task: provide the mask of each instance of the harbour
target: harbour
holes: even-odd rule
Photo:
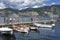
[[[28,19],[25,20],[25,17],[23,19],[21,18],[22,20],[19,21],[17,20],[16,22],[16,19],[12,17],[11,18],[7,17],[8,19],[7,20],[3,18],[3,19],[0,20],[3,20],[3,22],[1,21],[1,23],[0,23],[0,27],[1,29],[4,30],[4,29],[1,28],[3,28],[6,27],[9,28],[7,31],[4,31],[4,32],[2,30],[3,34],[2,35],[0,35],[1,40],[51,40],[54,39],[54,38],[51,39],[51,38],[48,37],[50,35],[51,37],[53,35],[55,36],[54,30],[55,30],[55,27],[56,27],[56,22],[57,22],[57,20],[51,20],[50,18],[49,20],[46,19],[46,20],[43,19],[43,20],[39,20],[34,18],[30,18],[28,17]],[[12,32],[13,32],[11,36],[11,31],[9,29],[12,29]],[[7,34],[8,32],[7,31],[9,30],[10,33],[9,34]],[[53,23],[55,26],[52,26]],[[5,35],[5,32],[7,32]],[[46,36],[47,38],[45,38]],[[29,20],[27,21],[27,20]],[[24,20],[23,19],[24,19]],[[6,29],[5,29],[6,30]],[[10,39],[9,39],[10,38]]]
[[[60,0],[52,0],[54,1],[50,0],[0,0],[0,40],[60,40]]]
[[[27,22],[23,22],[22,23],[20,22],[20,23],[10,23],[10,24],[9,23],[8,24],[0,24],[1,27],[0,28],[1,28],[1,30],[4,30],[5,27],[8,27],[8,28],[11,27],[13,30],[20,31],[20,32],[25,32],[28,33],[29,30],[34,30],[36,29],[39,30],[39,27],[42,27],[42,28],[44,27],[47,28],[48,27],[48,28],[53,28],[53,26],[55,27],[55,21],[47,20],[46,21],[40,21],[38,25],[38,21],[36,21],[34,23],[32,22],[32,23],[31,22],[27,23]],[[48,24],[42,24],[42,23],[48,23]],[[49,26],[48,24],[50,24]],[[53,23],[54,23],[54,24]],[[53,24],[53,25],[52,24]],[[2,28],[1,28],[2,27]]]
[[[54,29],[44,28],[40,28],[38,32],[38,30],[34,31],[36,30],[31,30],[29,33],[29,34],[17,32],[18,31],[14,31],[14,35],[12,35],[12,36],[8,34],[6,35],[0,35],[0,40],[60,40],[59,36],[60,38],[59,30],[60,30],[58,25],[60,25],[60,23],[56,23],[56,27],[55,25]],[[58,31],[58,32],[57,33],[57,31]]]

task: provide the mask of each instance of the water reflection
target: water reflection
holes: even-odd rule
[[[1,39],[6,40],[16,40],[16,39],[15,35],[4,34],[0,36],[3,38]]]
[[[36,29],[37,30],[29,30],[39,34],[40,32],[40,31]]]
[[[14,31],[14,35],[8,35],[6,34],[6,35],[2,35],[0,36],[0,40],[52,40],[53,38],[57,38],[56,36],[54,36],[54,33],[55,32],[54,29],[49,29],[49,28],[40,28],[39,30],[31,30],[29,31],[29,34],[26,33],[21,33],[21,32]],[[54,32],[53,32],[54,31]]]
[[[29,40],[52,40],[52,38],[47,36],[49,35],[53,35],[54,33],[53,34],[53,29],[45,28],[39,28],[39,30],[31,30],[28,37]]]
[[[60,40],[60,23],[58,23],[55,25],[57,26],[52,29],[50,28],[39,28],[39,30],[31,30],[30,29],[29,34],[25,33],[21,33],[21,32],[14,31],[14,35],[10,36],[12,35],[4,35],[0,36],[0,40]]]

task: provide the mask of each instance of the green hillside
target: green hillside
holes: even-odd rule
[[[40,17],[49,17],[51,15],[59,15],[60,11],[60,5],[54,5],[50,6],[46,6],[38,8],[29,8],[21,10],[13,9],[12,8],[0,9],[0,13],[1,17],[4,13],[5,17],[6,15],[10,15],[11,13],[11,15],[15,13],[15,14],[19,14],[19,12],[23,13],[24,12],[28,12],[29,14],[29,11],[33,12],[37,12],[38,13]],[[47,12],[47,13],[46,14],[46,12]],[[49,14],[49,15],[48,16],[48,14]]]

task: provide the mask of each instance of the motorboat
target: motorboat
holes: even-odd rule
[[[13,29],[6,27],[1,27],[0,29],[0,33],[3,34],[11,34],[12,36],[13,32]]]
[[[29,26],[30,30],[37,30],[39,28],[36,26]]]
[[[21,27],[14,25],[13,24],[13,29],[19,32],[21,32],[28,33],[29,29],[29,27],[25,26],[26,27],[21,26],[23,27],[19,26]]]
[[[45,24],[35,23],[33,24],[39,27],[49,27],[47,28],[51,27],[50,28],[56,25],[54,24]]]

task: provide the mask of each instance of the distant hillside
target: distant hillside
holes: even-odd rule
[[[14,13],[19,14],[19,12],[24,13],[22,12],[27,12],[32,11],[36,12],[40,15],[38,16],[44,17],[48,17],[50,15],[43,13],[46,12],[50,12],[52,14],[53,12],[53,15],[58,15],[60,12],[60,5],[53,5],[51,6],[46,6],[38,8],[29,8],[21,10],[19,10],[8,8],[4,9],[0,9],[0,16],[4,14],[5,15],[13,14]],[[53,9],[53,10],[52,11],[52,9]]]
[[[38,14],[42,17],[48,17],[50,16],[44,13],[45,12],[50,12],[52,16],[55,15],[59,15],[60,11],[60,5],[54,5],[50,6],[46,6],[38,8],[29,8],[22,10],[19,11],[22,12],[26,12],[33,11],[38,12]],[[52,15],[52,13],[53,13],[53,14]]]
[[[8,16],[13,14],[14,13],[18,14],[17,13],[20,11],[15,9],[10,8],[6,8],[4,9],[0,9],[0,16]]]
[[[42,12],[47,11],[48,12],[52,12],[52,7],[53,9],[54,15],[56,12],[56,15],[59,11],[60,13],[60,5],[53,5],[51,6],[46,6],[38,8],[29,8],[22,10],[19,11],[22,12],[31,11]]]

